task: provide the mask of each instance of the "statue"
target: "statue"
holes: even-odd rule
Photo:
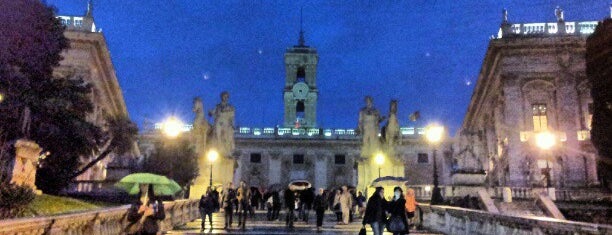
[[[200,97],[195,97],[193,103],[193,112],[196,114],[193,124],[192,136],[195,147],[195,152],[200,155],[204,153],[206,143],[210,128],[210,126],[204,114],[204,110],[203,103]]]
[[[557,19],[557,21],[561,22],[564,21],[564,13],[562,9],[558,6],[557,6],[555,10],[555,14]]]
[[[397,117],[397,100],[391,100],[390,105],[389,117],[387,123],[384,128],[385,150],[387,156],[395,156],[395,146],[401,144],[400,128]]]
[[[380,115],[378,110],[372,106],[372,99],[369,95],[365,97],[366,106],[361,109],[359,113],[359,122],[358,131],[361,136],[362,134],[362,144],[361,155],[365,157],[370,157],[374,155],[380,148],[380,141],[378,135],[379,124],[383,119]]]
[[[507,9],[504,8],[502,12],[502,17],[503,23],[507,23],[508,21],[508,13]]]
[[[220,156],[230,157],[234,148],[234,123],[235,111],[233,106],[228,103],[229,98],[229,94],[226,90],[221,93],[221,103],[217,104],[215,108],[208,113],[214,118],[214,122],[212,132],[211,146],[218,152]]]
[[[27,106],[25,106],[23,112],[23,114],[21,118],[21,129],[22,133],[26,138],[29,137],[30,128],[31,120],[31,111],[29,107]]]

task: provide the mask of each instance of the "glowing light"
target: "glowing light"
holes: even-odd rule
[[[166,119],[162,125],[162,130],[165,135],[169,137],[174,138],[181,134],[183,131],[183,127],[184,125],[178,118],[174,117],[169,117],[171,118]]]
[[[442,139],[444,132],[444,127],[434,124],[433,124],[426,127],[425,134],[426,137],[428,141],[432,143],[436,143],[440,141]]]
[[[215,159],[217,159],[219,155],[217,151],[213,149],[209,150],[209,151],[207,155],[208,160],[212,163],[213,162],[217,160]]]
[[[541,132],[536,134],[536,145],[540,148],[544,150],[547,150],[553,147],[556,143],[556,140],[555,135],[549,132]]]
[[[384,163],[385,159],[383,154],[381,153],[377,153],[375,156],[375,161],[378,165],[382,165]]]
[[[424,190],[427,192],[431,191],[431,186],[425,186]]]
[[[0,101],[1,103],[4,99],[4,96],[1,92],[0,94]]]

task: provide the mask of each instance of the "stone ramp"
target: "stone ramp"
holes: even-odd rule
[[[337,225],[334,214],[327,212],[324,221],[321,233],[316,233],[316,217],[311,210],[309,223],[298,221],[294,223],[294,228],[288,229],[285,225],[285,212],[280,213],[280,220],[271,221],[267,221],[265,217],[266,213],[263,211],[257,211],[254,217],[247,218],[247,225],[244,231],[237,227],[237,216],[234,217],[233,226],[228,230],[224,230],[224,213],[213,213],[213,227],[211,230],[207,221],[205,230],[201,232],[201,220],[199,219],[188,223],[183,226],[176,227],[174,230],[165,232],[164,234],[347,234],[356,235],[362,227],[361,223],[361,219],[356,219],[348,225]],[[409,234],[440,234],[427,231],[413,229]],[[371,228],[366,226],[368,234],[372,234]],[[387,232],[384,234],[392,234]]]
[[[546,217],[546,214],[538,206],[535,200],[515,200],[509,203],[497,200],[495,200],[495,204],[499,210],[501,214],[519,216],[541,216]]]

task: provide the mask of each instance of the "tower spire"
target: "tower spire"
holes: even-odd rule
[[[92,17],[93,13],[93,4],[92,0],[89,0],[88,2],[86,16],[88,17]]]
[[[300,30],[298,44],[300,46],[305,46],[304,32],[303,29],[303,8],[300,8]]]

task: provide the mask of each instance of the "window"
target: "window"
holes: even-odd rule
[[[427,153],[418,153],[418,163],[427,163],[429,162],[428,155]]]
[[[345,164],[346,162],[345,155],[343,154],[336,154],[334,157],[335,164]]]
[[[302,154],[294,154],[293,157],[293,164],[304,164],[304,155]]]
[[[545,104],[534,104],[533,106],[532,104],[533,117],[533,121],[534,131],[537,132],[543,131],[547,131],[547,109]]]
[[[261,154],[259,153],[251,153],[250,158],[250,162],[253,163],[261,163]]]
[[[298,67],[296,77],[296,82],[304,82],[305,80],[305,68],[303,67]]]

